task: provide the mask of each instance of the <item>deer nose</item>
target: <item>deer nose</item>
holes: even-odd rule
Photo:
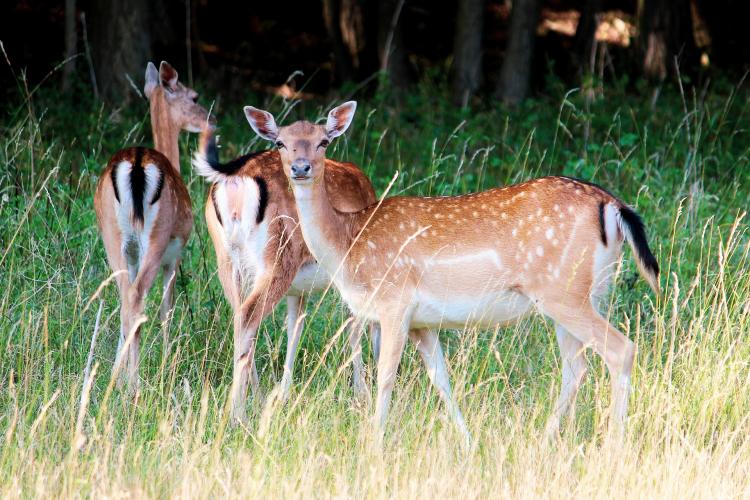
[[[311,165],[309,160],[303,159],[297,159],[292,162],[291,169],[292,176],[296,178],[305,178],[309,176],[311,169]]]

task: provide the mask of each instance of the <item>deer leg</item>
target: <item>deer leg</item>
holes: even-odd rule
[[[289,395],[292,383],[293,372],[297,349],[304,326],[304,316],[301,320],[299,315],[304,306],[304,296],[287,296],[287,347],[285,359],[284,370],[278,393],[282,401],[286,401]]]
[[[158,272],[166,243],[166,241],[157,240],[152,242],[140,263],[138,273],[128,292],[129,321],[127,334],[133,337],[129,339],[129,347],[127,351],[127,369],[128,387],[131,394],[137,393],[139,382],[138,376],[139,364],[140,326],[134,326],[140,321],[144,311],[145,299],[151,287]]]
[[[370,321],[368,326],[372,353],[373,359],[377,360],[379,357],[380,348],[381,332],[379,323],[374,321]]]
[[[546,433],[550,436],[558,435],[563,418],[567,415],[573,413],[577,393],[583,378],[587,371],[587,367],[583,344],[567,331],[559,322],[556,326],[556,336],[561,356],[562,370],[562,376],[560,392],[552,414],[548,420],[546,427]]]
[[[129,321],[132,316],[129,306],[128,300],[129,290],[131,285],[127,273],[123,272],[126,268],[126,264],[122,255],[117,254],[117,258],[109,260],[114,263],[113,268],[121,273],[116,277],[120,300],[120,330],[115,358],[115,366],[120,366],[119,376],[117,378],[117,386],[120,388],[124,386],[127,381],[125,374],[125,367],[123,363],[127,364],[127,357],[123,351],[129,327]]]
[[[585,346],[590,346],[603,358],[610,374],[612,393],[612,420],[620,436],[624,433],[630,387],[630,382],[635,353],[635,344],[606,320],[596,311],[591,303],[580,306],[568,306],[564,304],[546,304],[542,310],[563,327],[577,340]]]
[[[235,314],[234,327],[234,371],[231,392],[232,411],[231,415],[234,420],[241,422],[245,422],[247,418],[246,411],[246,405],[248,386],[252,381],[253,393],[258,394],[258,378],[254,358],[254,353],[256,345],[256,337],[257,327],[253,325],[244,325],[243,313]]]
[[[382,439],[384,434],[386,421],[399,364],[405,347],[411,316],[411,310],[396,306],[386,315],[380,315],[381,335],[381,347],[377,370],[377,394],[375,414],[375,422],[378,440]]]
[[[174,292],[176,277],[176,271],[179,266],[179,258],[175,258],[173,261],[164,263],[162,267],[163,293],[159,316],[162,323],[166,322],[174,306]]]
[[[436,331],[428,329],[416,329],[409,332],[409,337],[414,343],[425,365],[430,380],[444,403],[456,426],[463,436],[465,445],[468,449],[471,444],[471,436],[461,412],[453,397],[445,359]]]
[[[361,345],[361,339],[363,331],[363,323],[353,316],[349,326],[349,345],[351,350],[352,362],[352,387],[357,401],[362,404],[366,404],[370,402],[371,398],[371,393],[365,382],[364,368]]]
[[[245,405],[247,397],[248,384],[250,383],[256,396],[259,391],[258,377],[254,357],[257,331],[263,319],[277,304],[285,294],[290,284],[289,277],[279,279],[277,274],[270,273],[265,275],[257,276],[251,293],[238,309],[238,314],[235,314],[235,336],[234,375],[231,395],[232,401],[232,415],[235,420],[244,421],[246,417]]]

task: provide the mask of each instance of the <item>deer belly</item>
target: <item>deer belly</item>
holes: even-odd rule
[[[289,290],[288,295],[298,296],[304,293],[315,291],[322,291],[328,286],[331,280],[327,272],[316,262],[312,262],[302,266],[295,277]]]
[[[441,296],[420,293],[417,298],[417,302],[412,319],[412,327],[430,327],[439,326],[449,328],[461,328],[468,326],[492,327],[516,321],[531,309],[532,303],[526,296],[512,291],[503,291],[472,295],[464,295],[447,293]]]

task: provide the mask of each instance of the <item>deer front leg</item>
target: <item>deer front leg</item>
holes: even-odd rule
[[[384,306],[385,311],[378,310],[381,328],[381,347],[377,370],[377,394],[375,414],[376,438],[378,442],[382,442],[393,389],[395,382],[398,366],[403,353],[407,338],[413,308],[404,306],[400,304],[395,304],[391,307]]]
[[[352,385],[356,400],[361,404],[368,404],[371,399],[371,395],[370,390],[365,383],[363,359],[361,345],[361,338],[363,330],[363,324],[354,317],[350,324],[350,333],[349,342],[352,358]]]
[[[287,296],[287,347],[284,368],[284,372],[280,383],[275,392],[280,401],[284,402],[288,399],[291,388],[295,361],[298,346],[301,335],[304,328],[304,315],[300,319],[300,312],[304,306],[304,296]]]
[[[374,321],[370,321],[368,326],[372,352],[373,359],[377,360],[379,357],[381,336],[381,332],[380,325]]]

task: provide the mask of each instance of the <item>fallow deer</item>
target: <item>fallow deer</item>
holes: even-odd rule
[[[94,198],[97,220],[110,266],[114,272],[121,272],[116,278],[121,300],[121,326],[115,366],[126,366],[128,386],[131,392],[137,392],[140,331],[136,326],[143,312],[145,298],[160,268],[163,272],[163,296],[160,311],[160,319],[165,322],[173,305],[174,277],[179,264],[181,251],[191,232],[193,223],[191,201],[186,187],[180,175],[178,136],[181,130],[200,132],[208,118],[208,111],[195,102],[198,93],[178,82],[178,73],[167,63],[162,61],[159,70],[149,61],[146,71],[144,92],[150,103],[150,111],[155,149],[132,147],[118,151],[109,161],[99,180]],[[128,343],[126,338],[128,334],[134,335]]]
[[[287,302],[287,349],[282,379],[274,394],[284,401],[288,396],[292,381],[293,367],[304,318],[299,316],[304,304],[304,298],[311,292],[321,291],[330,285],[330,277],[316,263],[307,249],[298,226],[295,203],[277,151],[273,150],[248,154],[224,164],[220,163],[213,128],[208,126],[201,136],[200,147],[195,154],[193,162],[197,172],[212,182],[205,208],[206,220],[216,253],[219,277],[226,296],[234,312],[234,381],[231,395],[233,419],[245,420],[245,406],[249,382],[255,395],[258,391],[258,378],[254,358],[257,331],[262,321],[286,294]],[[367,176],[353,164],[327,160],[325,164],[325,181],[332,205],[342,212],[358,211],[376,202],[375,192]],[[352,322],[350,339],[353,359],[353,385],[359,397],[370,394],[364,383],[362,356],[359,344],[360,323]],[[377,344],[376,326],[370,325],[374,350]]]
[[[326,145],[349,128],[357,105],[350,101],[330,111],[325,125],[298,123],[279,128],[270,113],[250,107],[247,113],[256,134],[276,144],[295,198],[303,237],[312,255],[332,277],[344,300],[359,317],[381,322],[381,343],[378,363],[375,420],[380,437],[383,433],[396,372],[408,337],[414,341],[427,367],[428,375],[467,440],[470,436],[452,395],[444,358],[435,328],[495,327],[513,322],[535,309],[553,320],[563,362],[561,390],[547,429],[556,433],[561,418],[570,410],[586,368],[583,349],[589,346],[603,358],[610,372],[614,422],[624,430],[635,344],[600,315],[594,304],[608,288],[620,258],[623,240],[629,241],[641,274],[658,294],[658,263],[649,248],[641,218],[625,204],[599,186],[564,177],[545,177],[518,184],[460,196],[432,197],[392,197],[358,212],[344,213],[333,207],[323,181]]]

